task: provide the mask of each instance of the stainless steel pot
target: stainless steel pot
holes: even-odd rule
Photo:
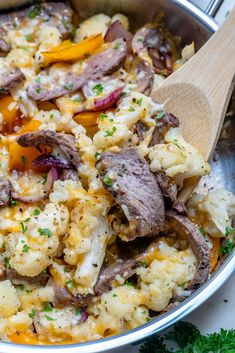
[[[194,40],[197,48],[200,48],[218,27],[214,20],[195,6],[186,0],[79,0],[71,0],[74,10],[78,10],[82,18],[101,12],[112,14],[119,12],[126,14],[130,17],[134,26],[137,27],[153,19],[156,13],[160,11],[164,11],[166,18],[166,23],[168,27],[172,32],[180,35],[185,43],[189,43]],[[135,344],[142,341],[148,336],[161,330],[166,328],[181,319],[195,309],[212,295],[229,277],[233,272],[235,268],[235,251],[233,251],[220,268],[212,276],[209,281],[205,284],[190,297],[174,309],[167,313],[157,317],[150,322],[142,326],[122,334],[96,341],[73,345],[61,346],[34,346],[18,345],[10,343],[0,343],[0,353],[18,353],[27,352],[34,353],[43,349],[43,353],[53,353],[65,351],[68,353],[90,353],[107,351],[120,352],[130,348],[130,344]],[[217,184],[235,192],[235,118],[229,127],[230,137],[228,140],[220,142],[217,147],[217,161],[211,161],[212,165],[212,179],[217,180]],[[0,0],[0,9],[9,9],[9,7],[29,3],[31,1],[23,0]],[[213,0],[209,9],[211,13],[215,12],[218,1]]]

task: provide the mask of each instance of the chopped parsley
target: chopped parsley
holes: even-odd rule
[[[6,257],[4,260],[5,264],[5,268],[8,269],[12,268],[11,267],[10,262],[10,258]]]
[[[71,32],[72,40],[74,40],[75,39],[77,27],[73,24],[72,27]]]
[[[14,207],[18,205],[20,203],[18,201],[13,198],[11,198],[9,202],[10,203],[10,207]]]
[[[92,89],[97,95],[101,94],[103,92],[104,88],[102,84],[99,84],[95,85]]]
[[[48,175],[45,173],[43,174],[42,175],[42,184],[45,185],[46,184]]]
[[[28,161],[26,157],[25,156],[21,156],[21,161],[24,166],[26,166],[26,165]]]
[[[113,183],[113,180],[106,174],[103,179],[104,184],[109,187],[112,187]]]
[[[27,34],[26,36],[25,34],[25,38],[28,42],[32,42],[33,39],[32,34]]]
[[[76,286],[74,281],[70,279],[71,280],[68,280],[65,282],[66,286],[75,288]]]
[[[161,111],[161,112],[157,114],[155,118],[158,119],[160,119],[164,117],[166,113],[163,111]]]
[[[39,87],[36,88],[36,93],[40,93],[41,92],[41,88]]]
[[[141,106],[143,99],[144,98],[140,98],[142,99],[136,100],[136,104],[140,106]]]
[[[69,83],[65,85],[64,84],[64,88],[67,90],[71,90],[73,87],[73,83]]]
[[[40,83],[41,82],[41,78],[40,77],[36,77],[35,80],[35,82]]]
[[[40,209],[34,209],[33,214],[35,216],[40,215],[41,211]]]
[[[108,115],[104,113],[102,113],[99,115],[99,119],[102,120],[109,118],[108,117]]]
[[[132,287],[135,287],[135,283],[131,281],[127,280],[125,280],[124,284]]]
[[[55,321],[55,319],[47,315],[45,315],[46,319],[49,321]]]
[[[108,137],[113,136],[114,132],[118,129],[114,126],[112,129],[113,130],[109,130],[105,131],[105,137]]]
[[[27,244],[24,244],[23,247],[23,251],[22,249],[23,253],[28,253],[30,248]]]
[[[31,313],[30,313],[27,315],[31,318],[35,318],[34,317],[36,313],[35,309],[32,309]]]
[[[48,236],[46,237],[51,238],[53,235],[51,231],[49,230],[51,229],[45,228],[40,228],[39,227],[38,232],[40,235],[41,236]]]
[[[226,227],[225,232],[225,239],[224,239],[222,244],[220,248],[220,255],[223,256],[223,255],[231,253],[235,246],[235,235],[233,236],[234,229],[229,227]]]
[[[62,19],[62,23],[64,27],[64,28],[68,30],[69,28],[68,22],[67,22],[65,17],[63,15]]]
[[[135,111],[135,108],[131,106],[130,106],[128,110],[131,112]]]
[[[80,308],[75,310],[77,311],[75,312],[76,316],[77,316],[81,315],[82,311],[82,309]]]
[[[29,11],[28,14],[28,18],[33,19],[40,13],[40,7],[39,5],[35,5],[37,6],[33,6]]]
[[[20,222],[22,228],[22,232],[23,234],[26,233],[27,229],[27,224],[30,220],[30,218],[29,218],[25,219],[25,220]]]
[[[52,312],[53,308],[52,310],[52,306],[51,303],[47,302],[49,303],[46,303],[44,308],[43,311],[46,312]]]
[[[79,96],[75,97],[77,98],[73,98],[74,103],[75,102],[79,102],[77,103],[82,102],[82,98]]]
[[[115,47],[114,45],[114,49],[119,49],[121,45],[121,43],[120,42],[116,42]]]
[[[202,227],[200,227],[199,230],[204,237],[206,234],[206,232],[204,228]]]
[[[180,149],[182,149],[182,148],[179,144],[178,140],[176,139],[174,139],[173,142],[174,145]]]
[[[101,155],[101,153],[97,152],[95,154],[95,158],[98,159]]]
[[[127,96],[127,92],[122,92],[120,95],[120,97],[124,97]]]
[[[118,295],[114,293],[113,292],[113,297],[117,297]]]

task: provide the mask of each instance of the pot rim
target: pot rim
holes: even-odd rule
[[[145,338],[170,326],[187,315],[208,299],[212,294],[222,286],[227,279],[231,276],[235,269],[235,249],[228,257],[222,265],[212,277],[200,288],[196,291],[187,299],[175,308],[168,312],[153,319],[144,325],[120,334],[95,341],[90,341],[83,343],[68,345],[56,345],[46,346],[42,345],[38,346],[34,345],[21,345],[9,342],[0,342],[0,353],[20,353],[24,350],[25,353],[36,353],[41,349],[43,349],[44,353],[59,353],[63,350],[69,351],[69,353],[77,353],[78,349],[83,353],[96,353],[119,348],[125,345],[130,344],[136,345],[142,342]],[[209,16],[198,7],[187,0],[171,0],[175,5],[185,10],[190,14],[197,18],[207,29],[213,33],[218,29],[218,26],[214,19]]]

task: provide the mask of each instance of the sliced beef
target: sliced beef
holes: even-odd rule
[[[148,95],[151,91],[153,85],[154,77],[154,71],[151,65],[146,61],[141,59],[137,59],[138,62],[135,69],[136,73],[137,82],[137,86],[136,90],[141,93]]]
[[[60,149],[70,163],[71,162],[77,168],[80,164],[81,160],[79,152],[75,145],[75,140],[73,136],[68,134],[61,133],[57,133],[51,130],[43,130],[31,133],[27,133],[19,136],[17,139],[18,144],[23,147],[28,147],[33,146],[40,149],[40,145],[44,145]]]
[[[94,296],[92,295],[83,296],[79,295],[75,297],[75,296],[70,293],[66,288],[62,287],[51,278],[49,282],[48,281],[48,286],[52,286],[54,290],[55,294],[54,300],[53,303],[54,306],[59,308],[61,307],[65,307],[71,305],[71,304],[79,308],[84,307],[92,303]]]
[[[162,194],[159,187],[154,174],[150,171],[149,166],[145,159],[141,157],[136,148],[123,149],[118,152],[110,152],[103,153],[97,165],[99,170],[99,174],[104,186],[115,199],[118,204],[122,209],[129,223],[120,226],[119,236],[126,241],[132,240],[138,237],[156,235],[163,229],[165,221],[165,208]]]
[[[22,10],[12,12],[8,14],[4,14],[0,15],[0,50],[7,53],[10,49],[7,38],[8,31],[17,28],[25,18],[37,18],[42,19],[50,25],[57,27],[61,34],[64,39],[68,37],[71,32],[72,28],[72,19],[73,11],[69,5],[61,2],[50,2],[46,3],[42,3],[41,5],[35,5]]]
[[[76,170],[72,169],[63,169],[60,176],[60,180],[68,180],[79,181],[79,179],[78,172]]]
[[[149,146],[151,147],[164,141],[164,137],[168,130],[172,127],[179,127],[180,125],[179,119],[174,115],[171,113],[165,113],[162,118],[158,119],[156,119],[156,126],[153,132],[152,138]]]
[[[84,70],[80,75],[70,70],[66,71],[68,72],[60,73],[58,77],[51,77],[46,73],[47,79],[51,79],[50,88],[48,88],[48,81],[46,85],[37,79],[30,84],[28,88],[28,95],[36,100],[45,101],[53,99],[73,92],[81,88],[84,84],[90,80],[94,80],[108,75],[116,71],[122,66],[126,56],[127,48],[126,44],[123,39],[119,39],[111,43],[110,47],[98,53],[91,56],[86,62],[87,64]],[[37,76],[39,77],[45,76],[45,72]]]
[[[145,134],[149,129],[148,125],[144,122],[141,120],[139,120],[136,124],[135,129],[135,133],[137,134],[139,142],[142,142],[144,139]]]
[[[5,206],[9,203],[11,195],[11,185],[10,181],[4,178],[0,178],[0,208],[1,206]]]
[[[177,195],[177,186],[171,182],[171,180],[169,176],[168,176],[164,173],[159,172],[155,174],[156,178],[161,190],[164,197],[166,203],[169,207],[167,208],[171,208],[175,210],[180,214],[184,214],[186,213],[186,209],[184,203],[178,200]]]
[[[15,88],[21,84],[25,79],[25,77],[24,75],[19,68],[16,68],[11,70],[11,69],[4,70],[1,72],[0,73],[0,97],[8,94],[11,89]]]
[[[107,292],[112,289],[112,283],[116,278],[116,276],[120,276],[124,279],[127,279],[132,276],[135,272],[136,268],[140,265],[139,261],[135,259],[130,259],[128,260],[118,259],[115,264],[103,268],[100,273],[96,284],[94,288],[94,291],[96,295],[100,295]]]
[[[45,286],[47,283],[49,279],[50,275],[47,273],[42,273],[34,277],[30,277],[24,276],[19,275],[15,270],[10,268],[10,269],[5,270],[3,277],[2,276],[1,280],[6,280],[4,279],[10,280],[13,284],[17,285],[21,284],[25,282],[29,284],[30,285],[36,285]]]
[[[161,74],[168,76],[173,70],[172,53],[172,49],[171,45],[163,31],[160,29],[143,27],[137,31],[132,41],[132,48],[134,53],[139,54],[143,51],[147,51],[152,60],[154,68],[156,73]]]
[[[117,39],[122,39],[127,43],[127,47],[129,52],[131,51],[131,45],[133,37],[132,33],[130,32],[126,29],[125,28],[119,20],[117,20],[111,24],[108,29],[105,35],[104,40],[107,42],[112,42]]]
[[[208,246],[205,239],[199,230],[196,224],[195,224],[185,216],[180,215],[173,211],[167,211],[167,218],[169,230],[173,231],[180,238],[185,239],[191,248],[195,255],[197,259],[197,270],[195,275],[189,286],[192,289],[196,289],[200,286],[207,281],[209,275],[210,269],[210,254]]]

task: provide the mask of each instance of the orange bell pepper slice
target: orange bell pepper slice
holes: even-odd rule
[[[87,55],[92,53],[100,47],[102,46],[103,42],[103,37],[101,33],[94,35],[90,36],[79,43],[73,43],[68,40],[55,47],[49,51],[42,52],[42,54],[46,60],[45,64],[48,64],[52,62],[63,61],[69,61],[81,59],[85,58]]]
[[[18,105],[17,104],[11,96],[10,95],[4,97],[0,99],[0,112],[3,116],[3,133],[5,134],[9,134],[14,133],[14,128],[17,126],[21,126],[23,121],[20,116],[21,115],[18,109]]]
[[[98,119],[100,115],[100,112],[83,112],[74,116],[73,119],[79,124],[83,125],[86,129],[89,136],[93,136],[98,130]]]
[[[25,134],[25,133],[37,131],[41,124],[41,122],[37,120],[32,119],[31,121],[30,121],[26,124],[21,127],[18,131],[16,135],[18,135]]]
[[[40,341],[36,335],[32,333],[26,333],[20,332],[22,333],[15,333],[8,336],[9,339],[13,342],[19,344],[34,345],[45,344],[45,343]]]
[[[209,238],[210,242],[211,240],[212,246],[212,247],[210,251],[210,272],[212,272],[216,266],[220,255],[220,238],[210,237]]]

